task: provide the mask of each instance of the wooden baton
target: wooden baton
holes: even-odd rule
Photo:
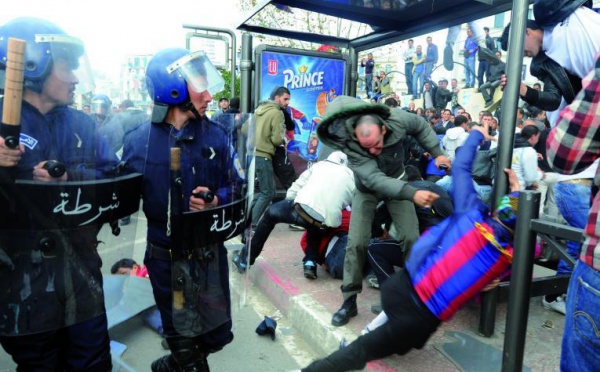
[[[19,145],[21,112],[23,91],[24,69],[24,57],[26,44],[24,40],[13,38],[8,38],[7,63],[5,77],[5,83],[2,120],[1,134],[5,141],[6,146],[12,148],[17,148]]]

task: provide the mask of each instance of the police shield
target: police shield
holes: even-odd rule
[[[102,262],[113,264],[109,260],[132,256],[135,233],[135,223],[119,228],[119,220],[138,212],[141,189],[141,175],[131,172],[98,136],[94,122],[84,113],[65,106],[56,107],[45,117],[29,105],[23,105],[19,139],[24,151],[16,167],[0,167],[0,318],[0,336],[23,335],[56,329],[91,319],[105,312],[103,291]]]
[[[173,325],[179,334],[190,337],[206,333],[231,320],[231,302],[229,294],[228,263],[224,242],[241,234],[246,227],[247,209],[249,199],[247,175],[249,155],[254,153],[248,149],[247,134],[252,131],[250,127],[252,120],[249,114],[222,114],[214,121],[202,120],[202,136],[195,138],[194,145],[185,141],[178,141],[170,146],[171,169],[169,230],[171,235],[173,314]],[[201,198],[207,206],[201,210],[190,210],[190,198]]]

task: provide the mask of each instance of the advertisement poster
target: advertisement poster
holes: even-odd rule
[[[290,90],[291,98],[288,110],[295,122],[295,128],[292,140],[288,134],[288,152],[297,172],[302,168],[306,168],[306,164],[316,161],[322,146],[317,137],[315,128],[323,118],[327,104],[339,94],[343,94],[346,68],[346,60],[271,51],[263,51],[260,57],[260,96],[258,102],[268,99],[272,91],[279,86],[284,86]],[[296,166],[298,162],[303,162],[305,166],[301,167]]]

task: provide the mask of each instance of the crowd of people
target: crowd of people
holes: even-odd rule
[[[600,348],[594,328],[599,321],[600,263],[597,180],[598,141],[596,137],[600,100],[600,15],[588,9],[584,0],[565,0],[560,2],[537,1],[525,33],[525,56],[533,58],[531,71],[541,82],[538,89],[521,84],[518,91],[523,104],[514,119],[516,130],[510,169],[496,170],[500,112],[480,111],[476,121],[456,100],[458,80],[432,82],[431,73],[439,59],[437,47],[429,36],[426,51],[418,46],[404,57],[411,76],[408,92],[423,99],[425,108],[400,107],[384,71],[377,75],[372,54],[364,59],[368,96],[379,104],[341,95],[329,102],[316,134],[331,153],[298,176],[287,156],[286,145],[295,128],[288,108],[292,93],[280,85],[256,108],[253,133],[245,122],[223,120],[226,114],[239,114],[239,97],[219,99],[219,111],[209,119],[206,114],[208,104],[225,83],[204,53],[169,47],[154,54],[147,67],[146,80],[153,106],[150,117],[126,100],[115,114],[109,97],[100,93],[91,100],[88,113],[71,108],[84,45],[50,21],[20,17],[0,27],[0,69],[9,70],[8,38],[27,39],[19,134],[3,123],[0,141],[0,169],[3,215],[0,245],[0,343],[21,370],[109,371],[112,366],[102,284],[99,232],[104,222],[128,224],[127,211],[105,201],[141,200],[148,227],[143,266],[129,259],[115,264],[112,272],[149,278],[169,353],[152,362],[151,371],[209,371],[207,356],[222,349],[233,340],[227,254],[224,241],[202,217],[188,218],[185,212],[228,211],[232,220],[245,219],[241,207],[250,181],[259,186],[249,209],[247,226],[231,227],[226,236],[243,234],[244,248],[231,258],[241,273],[254,264],[276,223],[293,224],[305,229],[302,275],[309,280],[317,280],[317,265],[323,264],[342,281],[342,306],[332,315],[331,325],[343,326],[356,316],[367,266],[371,266],[381,290],[381,312],[356,340],[302,370],[307,371],[343,371],[363,368],[368,361],[423,347],[432,334],[471,298],[497,284],[510,270],[520,191],[530,189],[542,191],[541,217],[584,229],[585,242],[568,242],[567,251],[577,262],[574,269],[561,261],[556,274],[572,274],[568,293],[550,293],[542,298],[543,306],[567,315],[561,357],[562,370],[594,370]],[[489,31],[471,22],[464,48],[466,88],[475,87],[476,76],[487,107],[493,103],[494,89],[504,89],[507,80],[499,52],[489,41]],[[15,181],[24,180],[46,186],[84,185],[119,183],[123,174],[140,178],[138,189],[100,188],[84,196],[86,204],[63,202],[53,209],[65,215],[50,221],[39,207],[28,205]],[[510,191],[495,203],[490,198],[494,178],[503,171],[509,179]],[[235,154],[239,139],[250,137],[255,154]],[[97,203],[98,216],[74,226],[73,215],[83,215]],[[274,202],[276,176],[287,192],[283,201]],[[245,162],[254,163],[256,178],[248,181]],[[443,50],[444,66],[453,69],[452,53]],[[380,1],[377,6],[402,6],[415,2]],[[454,47],[455,31],[450,29],[445,49]],[[27,214],[15,207],[12,198],[31,209]],[[479,76],[474,73],[475,53],[480,55]],[[502,35],[502,48],[506,50],[509,24]],[[46,163],[62,163],[62,172],[56,172]],[[113,209],[112,220],[97,217]],[[583,313],[585,325],[575,318]],[[59,199],[70,195],[61,189]]]
[[[492,105],[495,89],[500,83],[500,77],[504,73],[505,65],[501,58],[501,53],[498,49],[495,40],[489,35],[490,29],[482,26],[480,21],[469,22],[467,29],[467,35],[463,47],[460,51],[464,59],[463,63],[465,79],[464,89],[477,87],[478,92],[482,93],[487,107]],[[402,55],[404,63],[404,76],[407,88],[406,94],[412,96],[412,100],[423,99],[424,107],[431,107],[436,106],[428,104],[437,97],[428,97],[428,89],[439,87],[432,81],[432,73],[439,65],[440,58],[437,44],[434,43],[431,36],[426,37],[426,46],[419,45],[415,46],[413,38],[407,41],[407,46]],[[376,64],[372,53],[368,53],[367,58],[361,60],[361,65],[364,69],[365,87],[366,96],[374,102],[379,102],[382,97],[387,98],[391,93],[391,77],[382,69],[378,76],[373,73],[376,69]],[[460,26],[454,26],[449,29],[442,60],[444,68],[448,71],[454,70],[454,45],[457,40],[460,30]],[[445,95],[457,94],[460,89],[456,84],[449,93],[444,91]],[[445,91],[449,82],[445,79],[441,79],[438,83]],[[477,68],[475,66],[476,56],[478,61]],[[439,107],[446,107],[441,102]],[[446,84],[442,87],[442,82]]]

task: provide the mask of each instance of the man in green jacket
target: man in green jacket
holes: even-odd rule
[[[431,206],[438,195],[429,191],[416,189],[406,183],[404,171],[404,148],[410,136],[414,137],[425,150],[434,157],[436,166],[444,165],[449,168],[450,161],[439,147],[439,141],[434,132],[422,117],[400,110],[391,110],[385,105],[366,103],[348,96],[339,96],[327,106],[324,119],[317,128],[318,137],[327,146],[343,152],[348,156],[349,166],[355,173],[356,190],[353,198],[349,237],[345,258],[342,290],[344,302],[341,308],[333,315],[332,323],[335,327],[347,324],[350,318],[357,315],[356,297],[362,289],[362,270],[371,233],[371,226],[378,201],[385,200],[396,228],[400,233],[399,239],[406,255],[419,235],[418,222],[413,203],[423,207]]]
[[[284,124],[285,120],[283,112],[289,104],[290,100],[290,91],[284,87],[278,87],[271,93],[272,100],[268,100],[260,104],[255,111],[256,124],[255,135],[255,170],[259,185],[260,191],[254,195],[251,211],[251,217],[252,225],[256,225],[259,219],[272,201],[275,195],[276,189],[272,159],[276,148],[284,143]]]

